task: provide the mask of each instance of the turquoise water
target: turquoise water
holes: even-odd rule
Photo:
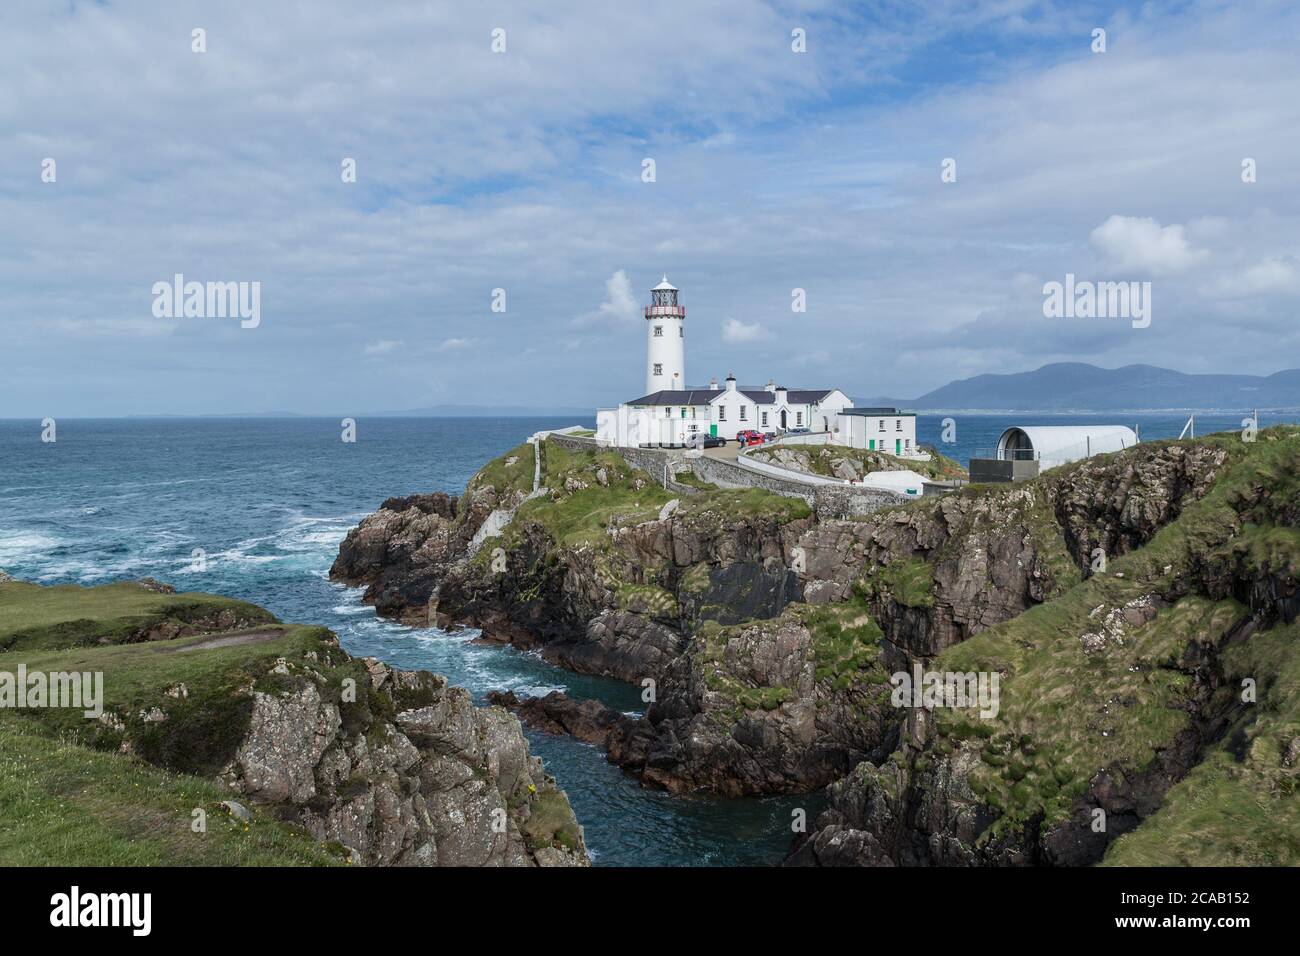
[[[361,592],[328,582],[327,571],[347,530],[389,496],[442,490],[458,494],[477,467],[543,428],[573,424],[571,419],[359,419],[356,444],[343,443],[337,419],[60,420],[56,443],[44,443],[36,421],[0,421],[0,571],[44,583],[97,583],[149,575],[184,589],[227,594],[258,603],[283,619],[329,626],[353,654],[377,656],[395,665],[441,672],[479,698],[496,688],[536,694],[558,689],[632,712],[641,708],[637,689],[615,681],[574,675],[512,648],[470,643],[473,634],[409,628],[380,619],[360,600]],[[791,808],[804,807],[812,820],[822,802],[820,797],[735,800],[675,797],[643,788],[590,745],[529,731],[531,745],[569,794],[598,865],[732,865],[776,863],[789,848]],[[973,449],[992,446],[1001,430],[1022,416],[958,416],[957,443],[939,447],[965,463]],[[1140,417],[1143,438],[1177,435],[1184,421],[1174,415]],[[1240,414],[1198,417],[1198,431],[1240,427]],[[1134,424],[1134,417],[1059,416],[1044,422]],[[924,415],[918,423],[919,440],[939,443],[942,418]],[[193,550],[206,552],[206,570],[194,571]]]
[[[494,688],[534,694],[560,689],[578,698],[596,698],[625,711],[640,711],[639,689],[616,681],[575,675],[512,648],[471,644],[472,631],[450,635],[435,629],[411,629],[380,619],[360,601],[361,591],[329,582],[326,575],[346,531],[389,496],[440,490],[459,493],[476,468],[542,428],[573,424],[569,419],[360,419],[356,444],[343,444],[337,419],[205,420],[59,420],[56,443],[41,443],[39,422],[0,421],[0,571],[44,583],[97,583],[149,575],[184,589],[229,594],[264,606],[284,620],[321,624],[333,629],[349,652],[444,674],[479,698]],[[745,800],[675,797],[643,788],[589,744],[529,731],[530,744],[568,793],[598,865],[729,865],[777,863],[790,846],[790,808],[802,805],[813,818],[820,798]],[[195,548],[206,553],[206,571],[193,571]]]

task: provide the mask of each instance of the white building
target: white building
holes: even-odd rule
[[[721,388],[714,378],[707,387],[684,386],[684,308],[678,303],[678,290],[665,278],[652,291],[652,304],[644,309],[647,325],[646,394],[614,408],[597,410],[597,439],[613,446],[679,446],[689,444],[695,436],[710,435],[733,440],[740,431],[780,432],[804,429],[815,432],[834,432],[840,412],[853,404],[845,393],[835,388],[788,389],[771,381],[764,387],[738,386],[735,377],[729,374]]]
[[[1131,429],[1124,426],[1017,426],[1006,429],[998,441],[997,456],[1000,460],[1035,460],[1043,470],[1098,454],[1118,451],[1135,446],[1139,441],[1137,434]]]
[[[916,434],[916,415],[891,407],[864,407],[860,408],[846,408],[840,411],[836,423],[836,443],[858,449],[880,451],[901,458],[930,457],[918,449]]]
[[[1005,430],[1000,437],[996,449],[978,451],[970,460],[970,475],[973,482],[1021,481],[1036,477],[1041,471],[1098,454],[1123,450],[1139,444],[1139,438],[1135,431],[1123,426],[1094,425],[1090,426],[1014,426]]]
[[[874,471],[865,475],[859,482],[862,486],[887,490],[909,497],[918,497],[924,494],[924,486],[930,479],[909,470]]]
[[[652,393],[662,390],[680,390],[685,388],[684,351],[684,321],[687,310],[678,304],[678,290],[669,283],[665,274],[661,283],[652,289],[652,304],[645,309],[647,345],[646,393]]]

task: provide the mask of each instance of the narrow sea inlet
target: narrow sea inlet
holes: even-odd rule
[[[432,669],[481,699],[492,689],[534,695],[558,689],[630,712],[642,709],[639,689],[619,682],[575,675],[513,648],[473,643],[474,633],[408,628],[379,618],[360,599],[360,591],[329,582],[327,572],[347,531],[388,497],[439,490],[458,495],[477,468],[538,430],[574,424],[568,419],[358,419],[356,443],[342,443],[338,419],[201,419],[59,420],[57,443],[42,443],[37,421],[0,421],[0,571],[42,583],[94,584],[149,575],[184,589],[226,594],[259,604],[286,621],[321,624],[334,630],[352,654],[376,656],[398,667]],[[811,824],[822,804],[821,795],[741,800],[673,796],[645,788],[586,743],[529,731],[530,745],[569,796],[598,865],[730,865],[778,863],[790,847],[792,810],[803,807]],[[943,450],[964,464],[974,448],[988,446],[1017,416],[956,416],[958,445]],[[1143,438],[1176,436],[1184,418],[1146,415],[1140,422]],[[945,416],[920,416],[918,439],[938,443]],[[1240,416],[1198,417],[1198,431],[1238,428]],[[1082,420],[1133,424],[1131,416],[1082,416]]]
[[[347,531],[388,496],[443,490],[457,495],[478,467],[540,429],[573,424],[568,419],[361,419],[355,444],[342,443],[338,419],[59,420],[57,443],[41,443],[39,422],[0,421],[0,569],[18,578],[49,584],[91,584],[150,575],[184,590],[202,590],[250,600],[288,621],[327,625],[352,654],[376,656],[398,667],[430,669],[465,687],[480,701],[489,690],[502,689],[524,694],[563,690],[577,698],[595,698],[628,712],[641,710],[640,689],[612,680],[575,675],[513,648],[474,643],[475,632],[409,628],[381,619],[361,601],[361,591],[331,583],[326,574]],[[648,789],[606,760],[602,751],[571,739],[527,730],[531,747],[567,792],[598,865],[725,865],[777,863],[789,849],[791,809],[802,806],[815,818],[821,797],[734,800],[672,796]]]

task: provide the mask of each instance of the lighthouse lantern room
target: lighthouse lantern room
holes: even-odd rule
[[[647,328],[647,353],[646,390],[647,394],[665,390],[680,390],[685,388],[684,351],[684,322],[686,311],[678,302],[679,290],[669,283],[666,276],[652,290],[652,303],[644,309]]]

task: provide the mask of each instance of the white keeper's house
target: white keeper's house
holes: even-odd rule
[[[915,416],[896,412],[889,417],[887,437],[879,409],[871,409],[873,434],[866,439],[865,419],[850,421],[852,400],[839,388],[786,388],[772,380],[762,386],[741,386],[730,373],[721,386],[715,377],[706,387],[685,385],[684,308],[679,301],[679,290],[665,278],[652,289],[652,303],[644,309],[647,336],[645,394],[613,408],[597,410],[597,440],[619,447],[690,445],[695,438],[708,434],[730,440],[744,430],[781,433],[799,430],[838,436],[843,432],[843,445],[861,436],[863,447],[884,448],[888,437],[888,451],[910,456],[916,452]]]

